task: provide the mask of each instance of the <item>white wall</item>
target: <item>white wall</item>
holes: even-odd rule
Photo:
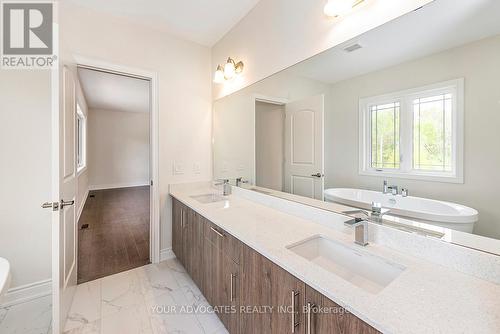
[[[60,10],[61,30],[65,43],[71,52],[87,57],[99,59],[108,62],[157,72],[159,76],[159,187],[161,199],[161,248],[171,248],[171,205],[168,195],[168,187],[170,183],[193,181],[204,181],[212,178],[211,147],[211,79],[210,50],[206,47],[172,37],[167,34],[144,27],[121,18],[106,15],[65,2],[60,2]],[[184,170],[182,174],[173,175],[173,165],[175,161],[184,165]],[[195,171],[194,165],[200,166],[199,171]]]
[[[463,77],[465,78],[465,184],[442,183],[395,179],[393,183],[409,189],[412,195],[456,202],[478,209],[481,219],[474,229],[475,233],[500,239],[500,214],[497,209],[498,172],[500,164],[500,133],[498,129],[500,122],[500,57],[500,35],[454,49],[341,82],[332,86],[331,92],[334,105],[325,115],[325,144],[326,187],[354,187],[381,190],[382,178],[358,175],[358,106],[359,98],[373,96]]]
[[[433,1],[434,0],[401,0],[397,1],[383,0],[368,0],[351,14],[339,20],[329,19],[322,13],[326,0],[291,1],[287,0],[261,0],[248,15],[244,18],[218,42],[212,47],[212,72],[230,56],[238,61],[243,59],[245,66],[243,74],[239,79],[223,84],[213,84],[213,95],[215,99],[222,97],[265,78],[270,75],[337,45]]]
[[[255,150],[256,185],[262,187],[282,191],[283,187],[284,136],[285,111],[283,105],[279,105],[261,102],[256,102],[255,109]]]
[[[89,183],[91,189],[101,189],[143,185],[148,185],[150,178],[149,168],[150,114],[142,112],[128,112],[90,109],[88,120],[88,155]]]
[[[50,209],[41,209],[41,204],[51,200],[51,136],[51,85],[50,72],[38,70],[0,70],[0,235],[0,256],[5,258],[11,263],[12,277],[11,288],[51,279],[51,241],[52,213]]]

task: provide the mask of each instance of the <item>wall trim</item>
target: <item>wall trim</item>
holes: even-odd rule
[[[172,248],[165,248],[161,250],[160,251],[160,262],[168,260],[175,258],[176,258],[175,254],[173,252]]]
[[[25,302],[52,294],[52,280],[50,279],[40,281],[12,288],[9,289],[2,299],[1,307],[5,307],[14,305]]]
[[[132,182],[117,183],[111,184],[91,185],[89,185],[89,191],[96,190],[101,190],[119,188],[137,187],[140,186],[149,186],[149,182],[147,179],[146,181]]]
[[[90,189],[88,187],[87,189],[84,196],[80,206],[81,207],[77,208],[77,219],[76,221],[77,225],[78,225],[80,217],[83,211],[83,209],[85,205],[88,198],[89,193]]]

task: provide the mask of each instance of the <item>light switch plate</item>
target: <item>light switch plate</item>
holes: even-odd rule
[[[200,163],[196,162],[193,165],[193,172],[196,174],[200,174],[201,170],[200,165]]]
[[[173,174],[175,175],[179,175],[184,174],[185,170],[185,167],[183,162],[181,161],[175,161],[173,164]]]

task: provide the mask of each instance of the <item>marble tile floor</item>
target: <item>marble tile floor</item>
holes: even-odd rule
[[[76,293],[64,331],[65,334],[83,333],[88,334],[159,334],[168,333],[183,334],[217,334],[228,333],[215,314],[205,312],[209,306],[203,295],[177,260],[173,259],[157,264],[151,264],[82,284],[77,287]]]
[[[63,334],[171,334],[223,334],[228,333],[216,315],[206,311],[210,306],[182,266],[175,258],[161,263],[148,265],[78,285]],[[51,334],[51,296],[46,296],[32,301],[0,309],[0,334]]]
[[[49,334],[53,331],[51,330],[52,310],[52,295],[48,295],[25,302],[5,307],[0,307],[0,334]]]

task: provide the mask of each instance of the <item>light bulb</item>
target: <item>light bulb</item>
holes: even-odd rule
[[[224,82],[224,73],[223,69],[221,65],[218,65],[217,69],[214,76],[214,82],[219,84]]]
[[[352,0],[329,0],[325,6],[324,9],[325,16],[326,15],[330,17],[335,17],[342,16],[348,13],[352,10],[353,2]]]
[[[225,79],[230,79],[234,77],[235,73],[235,65],[234,60],[233,60],[230,58],[228,58],[227,62],[224,67],[224,75]]]

